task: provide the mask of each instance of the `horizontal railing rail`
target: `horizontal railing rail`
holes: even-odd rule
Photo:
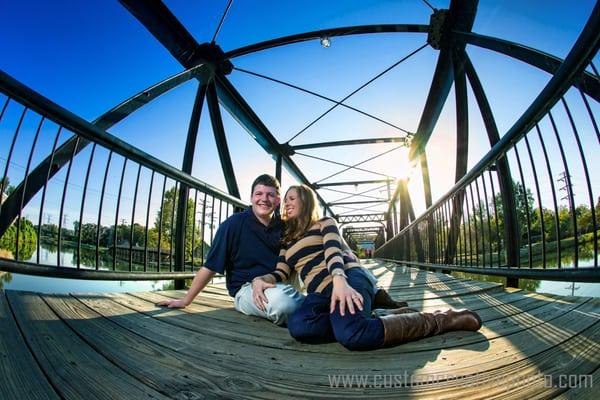
[[[600,281],[598,245],[600,222],[600,200],[598,188],[600,166],[596,155],[600,147],[600,135],[596,118],[598,102],[575,85],[587,68],[586,79],[600,79],[591,61],[597,53],[600,40],[600,13],[596,9],[567,57],[531,105],[481,160],[444,195],[411,223],[398,226],[397,210],[401,209],[400,198],[396,198],[390,208],[388,225],[393,237],[375,251],[375,256],[421,267],[506,276],[512,287],[521,278],[565,280]],[[494,118],[486,115],[481,104],[485,99],[481,90],[475,94],[487,127]],[[475,93],[478,81],[475,73],[466,66],[466,72]]]
[[[246,203],[150,155],[66,110],[0,71],[0,167],[0,228],[0,269],[8,272],[85,279],[128,280],[148,280],[189,278],[204,261],[219,224],[235,211],[248,207]],[[42,185],[33,185],[28,180],[34,161],[50,158]],[[72,144],[66,164],[54,158],[59,147]],[[187,193],[188,197],[184,215],[177,215],[179,193]],[[175,248],[181,242],[185,265],[176,265]],[[42,188],[28,201],[24,201],[28,184]],[[183,238],[176,238],[177,221],[184,221]],[[79,146],[91,143],[82,150]],[[69,140],[75,134],[76,141]]]

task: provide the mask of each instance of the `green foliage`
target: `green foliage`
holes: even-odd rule
[[[155,219],[155,223],[152,234],[149,234],[149,243],[152,239],[152,247],[156,247],[158,243],[158,233],[160,230],[161,242],[161,249],[171,250],[171,239],[175,237],[177,215],[178,193],[174,187],[165,192],[165,197],[162,206],[158,211]],[[203,240],[203,234],[202,227],[197,224],[194,228],[194,200],[188,197],[187,204],[185,233],[185,261],[191,261],[193,251],[195,260],[199,258],[202,251],[201,246],[205,247],[203,248],[205,256],[208,250],[208,246]]]
[[[19,248],[18,254],[19,260],[29,260],[37,248],[37,233],[35,228],[31,222],[24,218],[20,218],[19,238],[18,242]],[[14,257],[16,252],[17,220],[8,229],[0,239],[0,248],[10,251]]]

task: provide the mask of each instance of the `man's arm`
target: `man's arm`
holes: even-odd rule
[[[194,299],[205,287],[211,280],[214,276],[215,272],[206,267],[202,266],[196,274],[193,280],[191,285],[186,294],[182,299],[174,300],[176,299],[162,301],[156,304],[162,306],[166,306],[170,308],[184,308],[190,304]]]

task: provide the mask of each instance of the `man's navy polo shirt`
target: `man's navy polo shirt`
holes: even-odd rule
[[[221,274],[226,273],[226,283],[229,293],[233,298],[244,283],[249,282],[255,277],[270,273],[275,269],[279,252],[282,224],[279,217],[274,217],[269,226],[263,225],[255,216],[251,207],[244,211],[233,215],[221,223],[214,238],[212,246],[207,256],[205,266],[211,270]]]

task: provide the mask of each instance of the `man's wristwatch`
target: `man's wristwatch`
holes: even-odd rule
[[[333,277],[338,276],[342,276],[347,279],[347,275],[345,274],[344,270],[340,268],[335,268],[331,273],[331,274]]]

